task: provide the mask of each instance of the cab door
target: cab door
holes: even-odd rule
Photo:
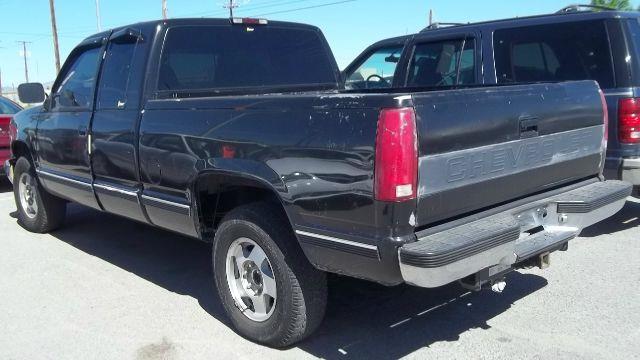
[[[148,45],[140,31],[134,28],[127,28],[114,32],[111,36],[107,45],[97,90],[96,109],[91,129],[92,138],[91,145],[95,192],[104,210],[141,221],[147,221],[141,207],[139,197],[141,188],[138,168],[138,123],[140,115],[140,98]]]
[[[95,208],[100,208],[93,193],[89,146],[89,130],[93,112],[95,86],[102,55],[102,38],[88,40],[82,43],[70,54],[55,83],[45,109],[38,124],[37,135],[38,160],[37,172],[44,187],[53,194]]]

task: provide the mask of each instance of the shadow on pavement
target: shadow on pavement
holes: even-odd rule
[[[583,237],[594,237],[605,234],[610,234],[629,229],[640,225],[640,203],[632,200],[628,200],[620,211],[613,216],[599,223],[597,223],[583,230],[580,236]]]
[[[211,250],[209,244],[113,215],[103,213],[75,204],[69,204],[66,222],[62,228],[50,234],[84,252],[102,259],[172,292],[191,296],[199,301],[200,306],[217,319],[227,324],[222,306],[218,301],[212,275],[210,258]]]
[[[329,277],[329,301],[326,318],[320,329],[308,340],[296,346],[316,357],[329,358],[398,358],[439,341],[456,341],[463,332],[475,328],[489,328],[487,321],[510,308],[514,302],[544,287],[547,283],[543,277],[512,273],[506,277],[508,285],[502,295],[489,292],[470,293],[455,284],[436,289],[424,289],[408,286],[387,287],[364,281],[336,276]],[[194,297],[203,309],[220,321],[228,325],[222,306],[218,300],[212,279],[210,259],[211,253],[209,245],[182,236],[72,204],[69,208],[66,225],[51,235],[91,255],[98,257],[170,291]]]
[[[315,356],[328,359],[341,358],[359,359],[386,358],[399,358],[410,354],[419,349],[441,341],[457,341],[462,333],[475,328],[486,329],[490,327],[487,323],[490,319],[509,309],[514,302],[546,286],[547,281],[539,276],[514,272],[507,276],[507,287],[501,295],[486,291],[471,293],[455,284],[436,289],[424,289],[405,285],[390,288],[367,282],[345,278],[330,283],[330,296],[326,319],[318,332],[310,339],[298,347]]]
[[[13,188],[11,183],[7,180],[3,178],[1,178],[2,176],[2,174],[0,174],[0,193],[8,193],[13,191]]]

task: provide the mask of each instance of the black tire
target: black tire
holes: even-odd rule
[[[326,274],[314,268],[307,260],[281,211],[265,203],[254,203],[234,209],[225,216],[216,233],[213,244],[213,261],[214,275],[220,299],[234,327],[238,333],[253,341],[275,347],[286,347],[308,337],[321,323],[325,312],[327,297]],[[269,318],[262,322],[253,321],[243,314],[233,300],[226,277],[226,258],[229,247],[238,238],[247,238],[258,244],[264,251],[272,267],[277,289],[277,299],[273,312]]]
[[[39,233],[46,233],[58,228],[63,224],[66,214],[66,203],[65,201],[50,194],[41,187],[36,175],[35,169],[27,158],[22,157],[17,160],[14,168],[13,189],[15,202],[16,204],[19,224],[30,232]],[[24,208],[21,202],[20,187],[19,183],[23,173],[28,174],[33,179],[32,184],[33,201],[37,204],[37,210],[35,214],[27,215],[27,209]]]

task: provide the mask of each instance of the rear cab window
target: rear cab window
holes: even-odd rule
[[[289,28],[273,25],[249,27],[244,26],[211,25],[199,26],[175,26],[168,29],[161,56],[157,87],[160,94],[177,93],[187,91],[224,93],[225,90],[283,88],[327,88],[336,89],[339,83],[334,63],[319,32],[312,29]]]
[[[615,80],[610,47],[605,22],[601,20],[596,20],[531,26],[500,29],[494,32],[493,42],[496,74],[497,83],[512,83],[579,80],[589,79],[598,81],[601,88],[615,88]]]

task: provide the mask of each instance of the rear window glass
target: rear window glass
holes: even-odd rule
[[[158,84],[158,90],[191,90],[224,89],[250,87],[270,87],[296,85],[334,84],[337,82],[331,60],[325,48],[325,43],[316,31],[273,27],[268,25],[251,27],[241,26],[182,26],[169,29],[163,49]]]
[[[494,48],[497,83],[556,81],[579,80],[597,80],[602,88],[611,88],[615,86],[609,43],[604,22],[600,21],[585,21],[581,22],[554,24],[497,30],[494,34]]]

